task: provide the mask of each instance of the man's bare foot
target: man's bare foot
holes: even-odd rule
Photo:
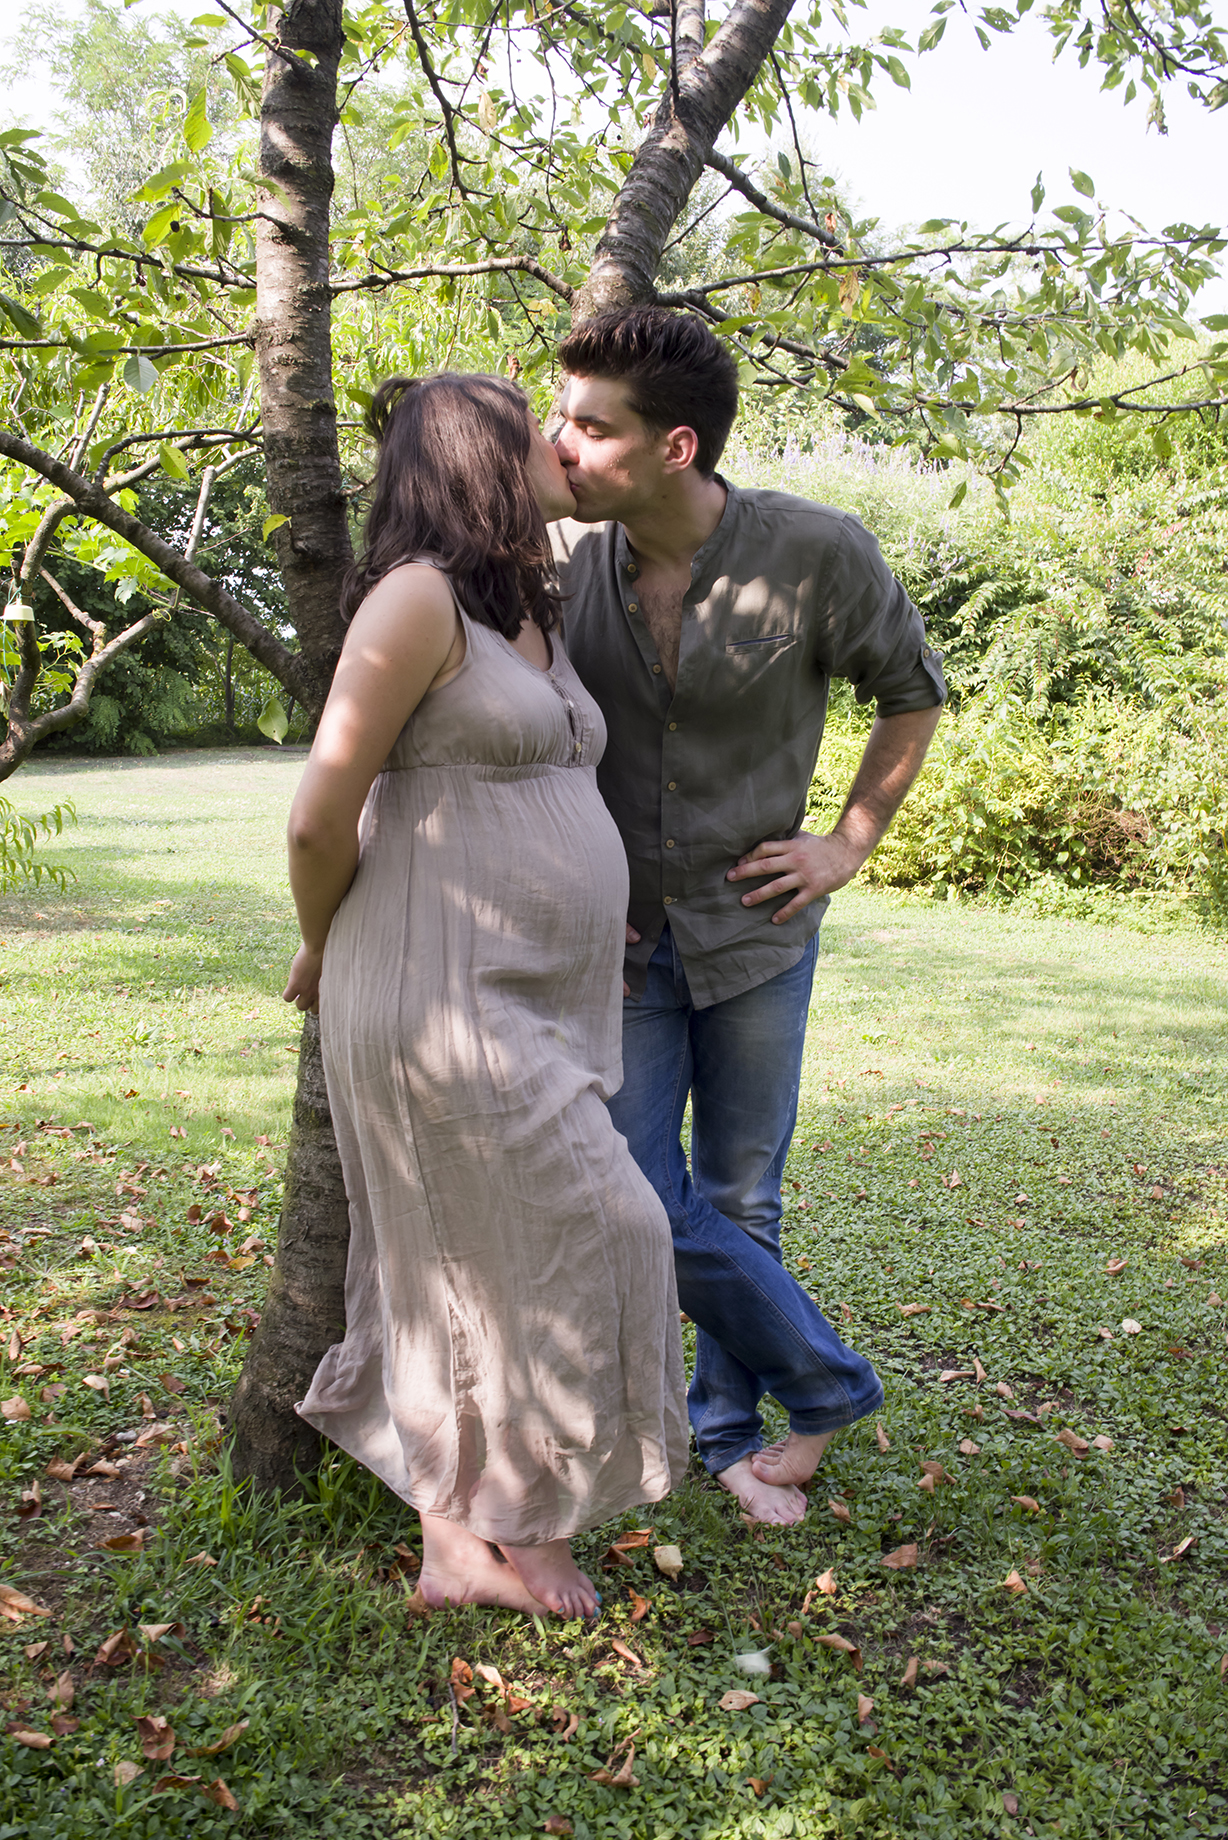
[[[747,1518],[756,1522],[786,1525],[800,1521],[805,1515],[807,1504],[805,1495],[798,1488],[788,1485],[780,1486],[760,1478],[752,1467],[753,1457],[744,1457],[716,1475],[716,1480],[738,1499]]]
[[[543,1614],[550,1606],[533,1595],[513,1567],[501,1561],[487,1543],[456,1524],[434,1516],[421,1516],[424,1540],[424,1559],[417,1587],[424,1603],[432,1608],[469,1603],[511,1608],[529,1614]]]
[[[590,1579],[576,1567],[567,1539],[557,1539],[534,1546],[499,1545],[509,1567],[518,1575],[524,1586],[552,1610],[565,1617],[589,1618],[596,1614],[600,1596]]]
[[[806,1436],[791,1431],[785,1440],[752,1454],[749,1461],[759,1482],[779,1485],[796,1485],[808,1481],[814,1474],[835,1432]]]

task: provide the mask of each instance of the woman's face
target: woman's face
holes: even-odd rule
[[[564,470],[553,445],[542,433],[537,417],[530,411],[529,416],[531,442],[527,465],[528,481],[546,521],[572,516],[575,509],[575,501]]]

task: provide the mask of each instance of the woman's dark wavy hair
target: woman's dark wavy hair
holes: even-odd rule
[[[395,375],[378,386],[365,422],[379,446],[379,459],[362,551],[347,573],[341,595],[342,617],[348,621],[377,582],[397,565],[427,554],[448,573],[461,604],[470,616],[513,640],[526,616],[548,632],[560,622],[560,596],[550,581],[553,565],[545,521],[527,476],[531,431],[527,401],[514,385],[492,375],[445,373],[418,379]]]

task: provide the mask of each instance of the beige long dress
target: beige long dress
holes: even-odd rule
[[[684,1384],[669,1225],[662,1206],[611,1123],[603,1100],[621,1085],[621,978],[628,875],[621,841],[596,789],[595,766],[606,742],[602,718],[554,638],[552,669],[541,672],[496,633],[461,614],[468,650],[459,674],[424,699],[399,737],[363,811],[359,871],[332,924],[324,960],[320,1012],[328,1090],[351,1208],[345,1339],[327,1353],[298,1412],[420,1511],[449,1518],[488,1540],[524,1545],[570,1535],[670,1491],[688,1460]]]

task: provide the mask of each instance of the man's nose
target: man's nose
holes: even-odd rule
[[[569,433],[566,423],[561,423],[557,429],[551,435],[556,451],[561,462],[565,467],[575,463],[576,456],[569,440]]]

